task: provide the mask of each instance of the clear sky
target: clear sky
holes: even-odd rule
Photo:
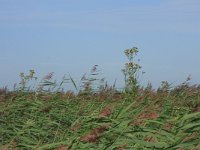
[[[146,73],[141,78],[142,83],[152,82],[154,86],[158,86],[161,81],[166,80],[177,84],[184,80],[190,73],[192,77],[192,82],[200,84],[200,0],[0,0],[0,87],[11,85],[20,80],[18,74],[22,72],[28,73],[29,69],[34,69],[39,77],[51,72],[55,72],[55,77],[60,78],[65,74],[69,73],[77,80],[94,65],[98,64],[103,76],[112,84],[117,77],[117,87],[123,86],[123,76],[121,71],[126,60],[122,50],[129,48],[134,47],[139,47],[139,53],[138,58],[141,59],[140,63]]]

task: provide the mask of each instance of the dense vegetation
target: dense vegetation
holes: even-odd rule
[[[141,67],[137,63],[133,62],[134,57],[137,53],[137,47],[124,51],[129,61],[125,65],[123,71],[125,79],[125,88],[121,91],[116,90],[115,85],[109,86],[104,79],[97,79],[98,73],[97,66],[93,67],[89,76],[85,74],[81,80],[81,85],[77,84],[70,75],[69,78],[64,77],[59,84],[53,80],[52,72],[42,79],[37,85],[31,83],[36,81],[35,73],[32,69],[28,75],[20,74],[21,81],[12,92],[3,87],[0,91],[0,149],[6,150],[11,149],[16,149],[25,150],[29,149],[46,150],[54,149],[61,150],[96,149],[100,150],[107,149],[119,150],[132,149],[166,149],[173,150],[191,149],[195,150],[200,149],[200,85],[190,85],[190,78],[181,84],[172,88],[168,82],[162,82],[161,86],[155,91],[149,83],[146,87],[140,86],[138,82],[139,71]],[[76,92],[63,90],[63,85],[70,82],[75,87]]]

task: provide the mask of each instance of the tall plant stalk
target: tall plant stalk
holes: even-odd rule
[[[122,68],[123,75],[124,73],[125,87],[125,92],[130,93],[135,93],[137,90],[139,86],[138,81],[138,73],[141,68],[141,66],[137,63],[134,61],[134,59],[138,52],[138,48],[136,47],[132,47],[134,48],[126,49],[124,52],[127,58],[128,58],[128,62],[124,64],[126,65],[125,66],[123,70]]]

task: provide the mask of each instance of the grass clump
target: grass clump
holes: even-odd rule
[[[0,90],[0,149],[6,150],[11,149],[24,150],[28,149],[47,150],[53,150],[100,149],[98,150],[107,149],[119,150],[132,149],[167,149],[171,150],[180,149],[200,149],[200,85],[190,85],[188,79],[180,85],[172,88],[168,82],[163,82],[158,90],[154,90],[150,84],[146,87],[141,87],[138,82],[137,77],[139,67],[134,68],[132,55],[137,53],[136,48],[125,50],[130,62],[126,64],[123,71],[125,76],[125,87],[124,91],[119,91],[115,89],[115,85],[109,87],[103,78],[97,80],[98,71],[95,65],[88,76],[84,75],[81,80],[81,84],[78,86],[71,76],[68,78],[64,77],[62,82],[58,83],[53,80],[53,73],[43,78],[34,88],[30,86],[28,82],[37,80],[34,71],[30,71],[29,75],[20,74],[21,79],[20,86],[13,91],[9,91],[6,87]],[[76,92],[61,90],[64,83],[70,83],[75,87]]]

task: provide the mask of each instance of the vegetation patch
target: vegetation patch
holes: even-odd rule
[[[108,149],[114,150],[137,149],[165,149],[173,150],[180,149],[192,150],[200,149],[200,85],[190,85],[188,77],[181,85],[172,88],[168,82],[164,81],[156,91],[150,84],[145,87],[140,86],[138,79],[141,67],[134,62],[134,58],[138,51],[135,47],[124,51],[129,61],[123,70],[125,78],[125,89],[120,91],[115,88],[115,83],[110,87],[103,78],[96,78],[99,74],[98,66],[94,66],[89,74],[85,74],[81,80],[80,85],[77,84],[69,74],[69,78],[63,77],[62,83],[57,83],[53,78],[53,73],[48,74],[39,83],[34,71],[35,70],[31,70],[29,75],[20,74],[21,82],[12,92],[5,88],[1,88],[0,93],[0,149],[5,150],[13,149],[20,150],[34,149],[41,150],[62,150],[95,149],[99,150]],[[74,87],[76,91],[63,91],[64,83],[71,83]]]

